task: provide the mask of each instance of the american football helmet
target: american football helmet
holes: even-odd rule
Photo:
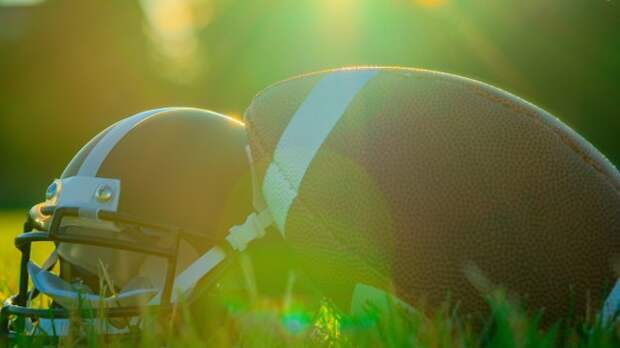
[[[581,318],[600,309],[618,277],[615,267],[620,253],[620,174],[604,156],[578,134],[544,110],[506,92],[475,80],[438,72],[401,68],[367,67],[325,71],[294,78],[270,86],[256,96],[244,115],[255,175],[255,191],[260,194],[258,213],[268,225],[271,220],[297,254],[305,269],[325,293],[345,310],[360,289],[390,292],[416,309],[431,309],[449,298],[464,313],[485,313],[488,309],[483,293],[491,287],[500,286],[517,295],[532,310],[544,309],[544,320],[553,321],[571,314]],[[617,309],[620,287],[614,288],[603,310],[608,317]]]
[[[68,332],[69,316],[76,311],[88,318],[88,311],[103,309],[106,322],[97,324],[101,334],[127,334],[145,306],[156,306],[163,311],[176,301],[178,294],[189,296],[198,282],[203,282],[222,265],[230,249],[225,240],[231,226],[241,223],[251,210],[251,193],[250,174],[245,152],[246,140],[242,122],[213,112],[191,108],[170,107],[146,111],[122,120],[104,130],[84,146],[70,162],[60,177],[48,187],[45,201],[31,208],[24,227],[25,232],[15,238],[15,245],[22,254],[18,295],[8,298],[0,314],[2,334],[11,337],[24,333],[30,335],[63,336]],[[51,240],[55,245],[54,251],[41,266],[30,260],[31,243]],[[32,308],[32,302],[40,293],[54,300],[50,308]]]

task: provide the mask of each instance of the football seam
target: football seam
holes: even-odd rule
[[[561,132],[555,127],[549,124],[538,115],[508,100],[492,94],[483,90],[481,86],[467,86],[468,88],[473,89],[477,95],[497,104],[507,108],[517,114],[526,116],[543,126],[543,127],[557,136],[561,142],[577,155],[584,163],[588,165],[597,172],[602,175],[605,180],[614,190],[618,194],[620,194],[620,189],[615,185],[613,180],[598,163],[582,150],[579,145],[574,142],[566,135]]]
[[[493,94],[484,90],[485,87],[493,90],[498,94],[508,93],[500,89],[465,77],[430,70],[406,68],[389,68],[384,73],[405,74],[409,78],[420,80],[426,80],[435,81],[463,88],[466,90],[473,90],[474,94],[487,100],[493,103],[507,108],[517,114],[527,116],[549,131],[556,135],[560,141],[579,157],[582,161],[601,175],[604,179],[614,190],[618,194],[620,194],[620,188],[609,174],[577,144],[555,127],[547,122],[543,117],[498,95]],[[430,75],[411,75],[416,72],[427,73]],[[455,78],[455,81],[447,79],[449,77]]]

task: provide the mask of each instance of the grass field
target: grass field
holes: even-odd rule
[[[25,211],[11,211],[9,212],[0,212],[0,295],[3,299],[10,293],[14,294],[17,289],[19,262],[20,253],[14,246],[13,238],[19,233],[21,233],[25,215]],[[33,247],[32,254],[33,259],[38,262],[42,262],[49,254],[53,247],[49,243],[37,245]]]
[[[370,305],[364,315],[354,317],[339,312],[325,299],[311,301],[288,292],[284,299],[264,294],[253,284],[251,272],[244,271],[244,281],[251,284],[246,287],[253,290],[236,297],[214,294],[209,304],[193,303],[191,307],[182,302],[175,314],[175,320],[163,323],[155,320],[147,320],[143,327],[145,332],[141,337],[122,340],[104,341],[91,333],[80,339],[70,337],[62,341],[64,346],[85,345],[90,347],[107,346],[175,347],[232,346],[252,347],[283,346],[372,347],[382,346],[393,347],[588,347],[620,347],[620,324],[604,328],[597,323],[573,323],[561,322],[542,328],[538,323],[537,317],[529,315],[516,304],[505,297],[504,292],[497,290],[488,299],[493,312],[487,318],[475,320],[462,318],[447,305],[430,317],[405,311],[395,304],[384,311]],[[13,237],[20,232],[23,213],[3,212],[0,216],[0,289],[2,298],[16,291],[17,286],[19,254],[13,245]],[[34,248],[33,258],[40,262],[50,253],[51,245]],[[20,345],[38,345],[30,341],[21,341]]]

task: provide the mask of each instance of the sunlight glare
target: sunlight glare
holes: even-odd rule
[[[197,31],[208,24],[211,13],[211,2],[207,0],[141,0],[141,5],[145,14],[148,33],[155,50],[163,59],[164,74],[178,82],[190,82],[203,67],[203,60],[199,58],[200,43],[197,35]]]
[[[448,0],[415,0],[415,4],[422,7],[429,8],[435,8],[446,4]]]

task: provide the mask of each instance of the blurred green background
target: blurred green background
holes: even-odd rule
[[[83,144],[110,123],[142,110],[171,104],[201,107],[240,117],[254,94],[270,83],[296,74],[346,65],[396,65],[440,70],[485,81],[518,95],[550,111],[587,138],[617,165],[620,161],[620,0],[535,0],[505,1],[471,0],[127,0],[86,1],[50,0],[0,0],[0,209],[24,207],[43,199],[43,192]]]

